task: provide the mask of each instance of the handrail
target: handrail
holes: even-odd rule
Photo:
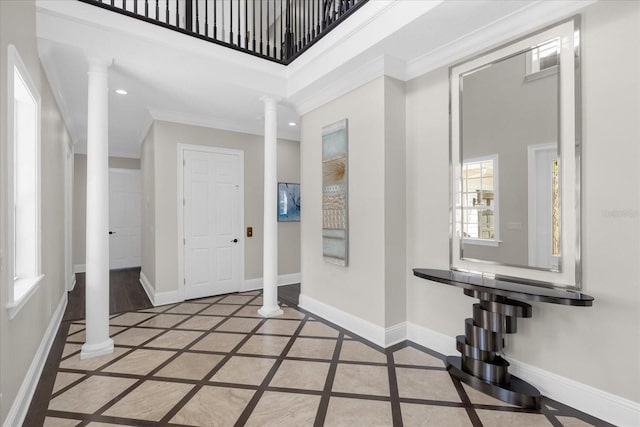
[[[141,20],[285,65],[290,63],[369,0],[78,0],[86,3]]]

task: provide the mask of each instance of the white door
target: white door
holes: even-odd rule
[[[141,236],[142,232],[141,223],[141,175],[140,170],[128,169],[109,169],[109,198],[110,269],[117,269],[141,266]]]
[[[183,173],[183,183],[184,281],[185,299],[195,298],[232,292],[240,291],[243,216],[242,207],[242,153],[230,150],[208,151],[188,150],[184,152]]]

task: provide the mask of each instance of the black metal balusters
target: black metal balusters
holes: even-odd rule
[[[245,0],[245,25],[244,29],[245,37],[245,49],[249,49],[249,39],[248,20],[248,0]]]
[[[229,43],[232,44],[233,44],[234,37],[233,36],[233,1],[230,1],[229,5],[230,7],[229,35]]]
[[[217,2],[218,1],[214,0],[214,17],[213,36],[214,40],[217,40]]]
[[[241,32],[242,34],[241,27],[241,7],[240,0],[238,0],[237,27],[237,42],[236,46],[241,48]]]
[[[142,10],[142,0],[133,0],[133,7],[129,0],[77,0],[171,29],[286,65],[292,61],[343,20],[369,0],[178,0],[173,1],[169,0],[155,0],[155,5],[148,0],[144,0],[144,10]],[[212,31],[209,31],[209,4],[213,1]],[[204,2],[203,21],[204,31],[200,28],[200,2]],[[149,9],[154,7],[155,13]]]
[[[200,30],[199,13],[199,5],[197,0],[195,0],[195,21],[196,25],[195,30],[196,34],[200,34]]]
[[[260,54],[264,53],[263,52],[263,18],[262,20],[263,12],[263,6],[262,8],[263,3],[264,2],[260,1]]]
[[[187,1],[185,5],[185,29],[190,32],[192,31],[193,23],[193,13],[192,8],[193,4],[191,1]]]
[[[267,32],[266,37],[267,41],[266,48],[267,56],[271,55],[270,54],[270,46],[269,29],[269,1],[271,0],[266,0],[267,3],[266,8],[266,26]]]

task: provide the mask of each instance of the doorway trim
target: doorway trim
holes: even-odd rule
[[[527,199],[528,203],[527,212],[528,228],[527,239],[528,261],[529,265],[534,265],[537,260],[536,250],[538,241],[538,235],[536,227],[536,211],[538,191],[537,170],[537,157],[538,153],[542,152],[555,150],[557,154],[559,148],[557,143],[553,142],[548,143],[534,144],[527,146],[527,160],[528,172],[527,177],[528,183],[527,193],[528,191]],[[563,213],[561,210],[561,217]]]
[[[181,301],[185,301],[185,292],[184,247],[185,236],[184,235],[184,165],[185,167],[184,155],[185,151],[198,151],[211,153],[238,155],[240,160],[239,186],[240,190],[239,204],[241,219],[240,217],[239,256],[240,262],[239,291],[243,290],[245,275],[245,243],[244,232],[245,226],[244,203],[244,150],[204,145],[189,144],[177,143],[177,198],[176,202],[177,212],[177,223],[178,268],[178,296]]]

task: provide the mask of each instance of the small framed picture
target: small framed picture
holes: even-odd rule
[[[300,222],[300,184],[292,183],[278,183],[278,222]]]

